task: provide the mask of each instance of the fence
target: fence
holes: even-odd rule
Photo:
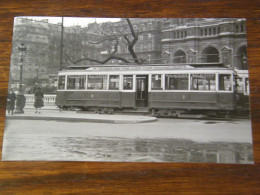
[[[49,106],[55,106],[56,96],[57,95],[52,95],[46,94],[48,95],[44,95],[43,102],[44,100],[44,105]],[[26,105],[33,105],[34,103],[34,94],[25,94],[26,100]]]

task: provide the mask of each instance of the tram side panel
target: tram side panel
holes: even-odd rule
[[[167,109],[167,110],[171,109],[200,110],[234,110],[234,97],[233,93],[225,93],[209,92],[211,93],[203,92],[150,92],[149,95],[149,106],[150,108],[161,109]]]
[[[135,92],[120,92],[120,100],[121,104],[120,104],[122,108],[133,108],[137,105],[134,104],[136,104],[135,100],[136,94]]]
[[[91,107],[89,108],[97,107],[101,107],[116,108],[120,107],[120,94],[119,92],[99,91],[59,91],[57,92],[56,105],[59,106],[85,107],[83,108]]]

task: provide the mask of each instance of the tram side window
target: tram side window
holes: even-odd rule
[[[88,85],[87,88],[90,89],[106,90],[107,88],[107,75],[89,75],[88,78],[88,83],[87,81]]]
[[[216,90],[216,87],[215,74],[191,74],[191,90],[214,91]]]
[[[250,93],[250,89],[249,82],[248,78],[245,78],[245,94],[249,94]]]
[[[162,81],[161,77],[162,79],[162,76],[157,74],[156,75],[152,75],[152,84],[151,89],[154,90],[162,90],[162,84],[161,86]]]
[[[109,89],[112,90],[118,90],[119,88],[119,75],[110,75],[109,78]]]
[[[132,90],[133,88],[133,75],[124,75],[123,78],[123,89],[126,90]]]
[[[231,91],[232,89],[231,79],[231,75],[227,74],[219,74],[219,90],[222,91]]]
[[[188,74],[166,74],[165,77],[165,89],[168,90],[188,90]]]
[[[60,90],[65,89],[65,76],[59,76],[58,83],[58,89],[62,89]]]
[[[239,77],[240,78],[236,78],[236,89],[237,93],[243,93],[243,84],[244,86],[243,82],[243,78]]]
[[[75,90],[85,89],[86,77],[85,75],[68,75],[67,78],[67,89],[77,89]]]

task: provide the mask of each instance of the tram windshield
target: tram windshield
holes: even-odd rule
[[[58,83],[58,89],[62,90],[65,89],[65,76],[59,76]]]

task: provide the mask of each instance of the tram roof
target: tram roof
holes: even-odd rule
[[[223,64],[219,63],[201,63],[199,64],[162,64],[164,65],[158,64],[152,64],[138,65],[134,64],[130,65],[101,65],[73,66],[69,67],[69,69],[63,70],[60,72],[66,72],[91,71],[137,71],[166,70],[187,70],[202,69],[206,70],[215,69],[220,69],[224,70],[229,68],[223,68]]]

